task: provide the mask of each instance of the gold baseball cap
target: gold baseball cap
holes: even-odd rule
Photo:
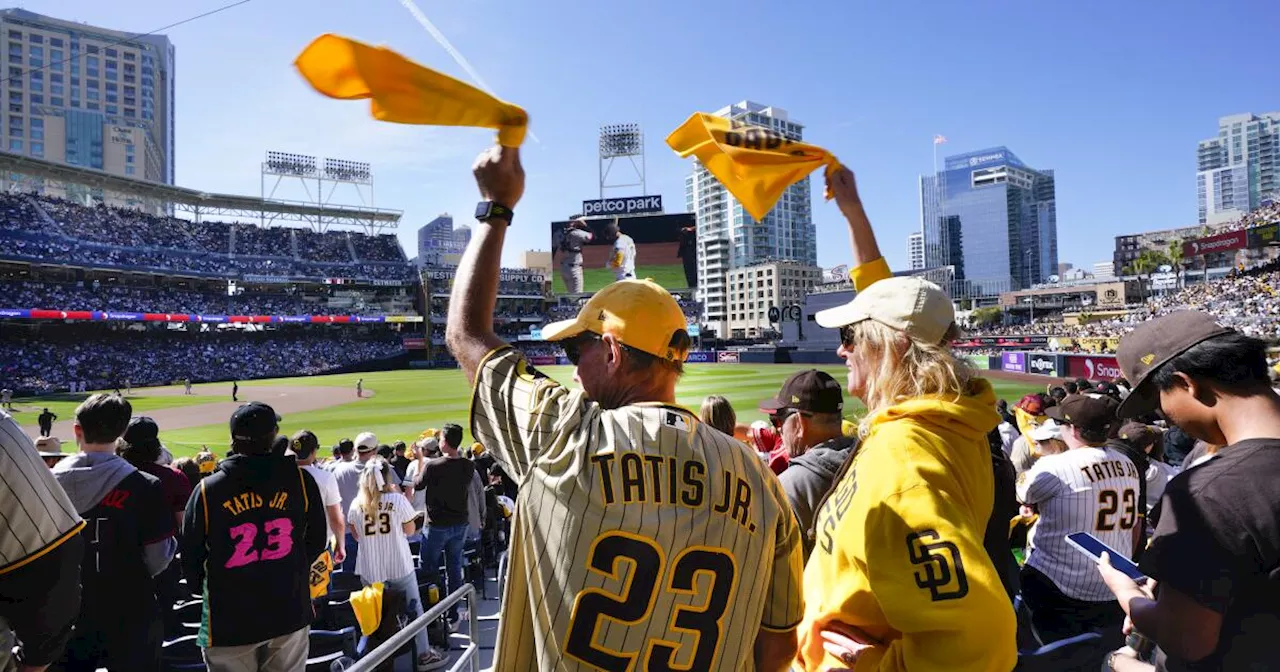
[[[575,318],[549,324],[542,329],[542,336],[547,341],[567,340],[588,332],[599,335],[610,334],[627,346],[669,361],[683,361],[688,353],[669,346],[676,331],[687,331],[687,321],[679,305],[670,293],[651,279],[627,279],[610,284],[593,295]]]

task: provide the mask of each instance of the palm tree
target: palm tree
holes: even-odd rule
[[[1147,291],[1142,281],[1144,275],[1148,275],[1162,264],[1168,263],[1168,259],[1162,251],[1147,249],[1141,252],[1137,258],[1132,261],[1128,268],[1129,272],[1138,277],[1140,285],[1140,291],[1144,301],[1147,297]]]
[[[1184,245],[1182,239],[1174,239],[1169,242],[1167,253],[1167,257],[1177,273],[1179,290],[1183,285],[1183,274],[1185,258],[1184,251]]]

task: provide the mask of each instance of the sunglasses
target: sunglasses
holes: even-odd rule
[[[568,359],[574,366],[578,365],[581,358],[582,352],[587,343],[602,340],[599,335],[589,332],[584,333],[564,342],[562,346]]]
[[[847,325],[839,328],[839,334],[842,344],[846,347],[852,347],[854,343],[854,325]]]
[[[800,415],[804,417],[811,417],[813,413],[794,408],[782,408],[771,416],[771,421],[775,429],[781,429],[787,420],[793,415]]]

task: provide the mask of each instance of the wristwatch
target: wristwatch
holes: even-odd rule
[[[482,201],[477,204],[475,212],[475,217],[478,221],[485,222],[496,219],[504,220],[509,226],[513,219],[514,213],[511,209],[491,201]]]

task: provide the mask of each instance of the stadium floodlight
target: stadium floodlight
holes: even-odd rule
[[[365,184],[371,183],[372,176],[371,165],[367,162],[362,162],[329,158],[324,158],[323,163],[323,168],[322,172],[325,177],[332,180]]]
[[[312,177],[316,175],[318,162],[315,156],[305,155],[275,151],[267,151],[266,160],[263,167],[263,172],[267,174],[293,176]]]
[[[644,137],[639,123],[602,124],[599,134],[599,157],[600,198],[604,199],[604,193],[606,189],[638,186],[645,190],[645,174]],[[625,159],[631,166],[635,175],[634,181],[619,183],[616,178],[610,182],[609,174],[616,159]],[[632,178],[621,178],[627,180]]]

